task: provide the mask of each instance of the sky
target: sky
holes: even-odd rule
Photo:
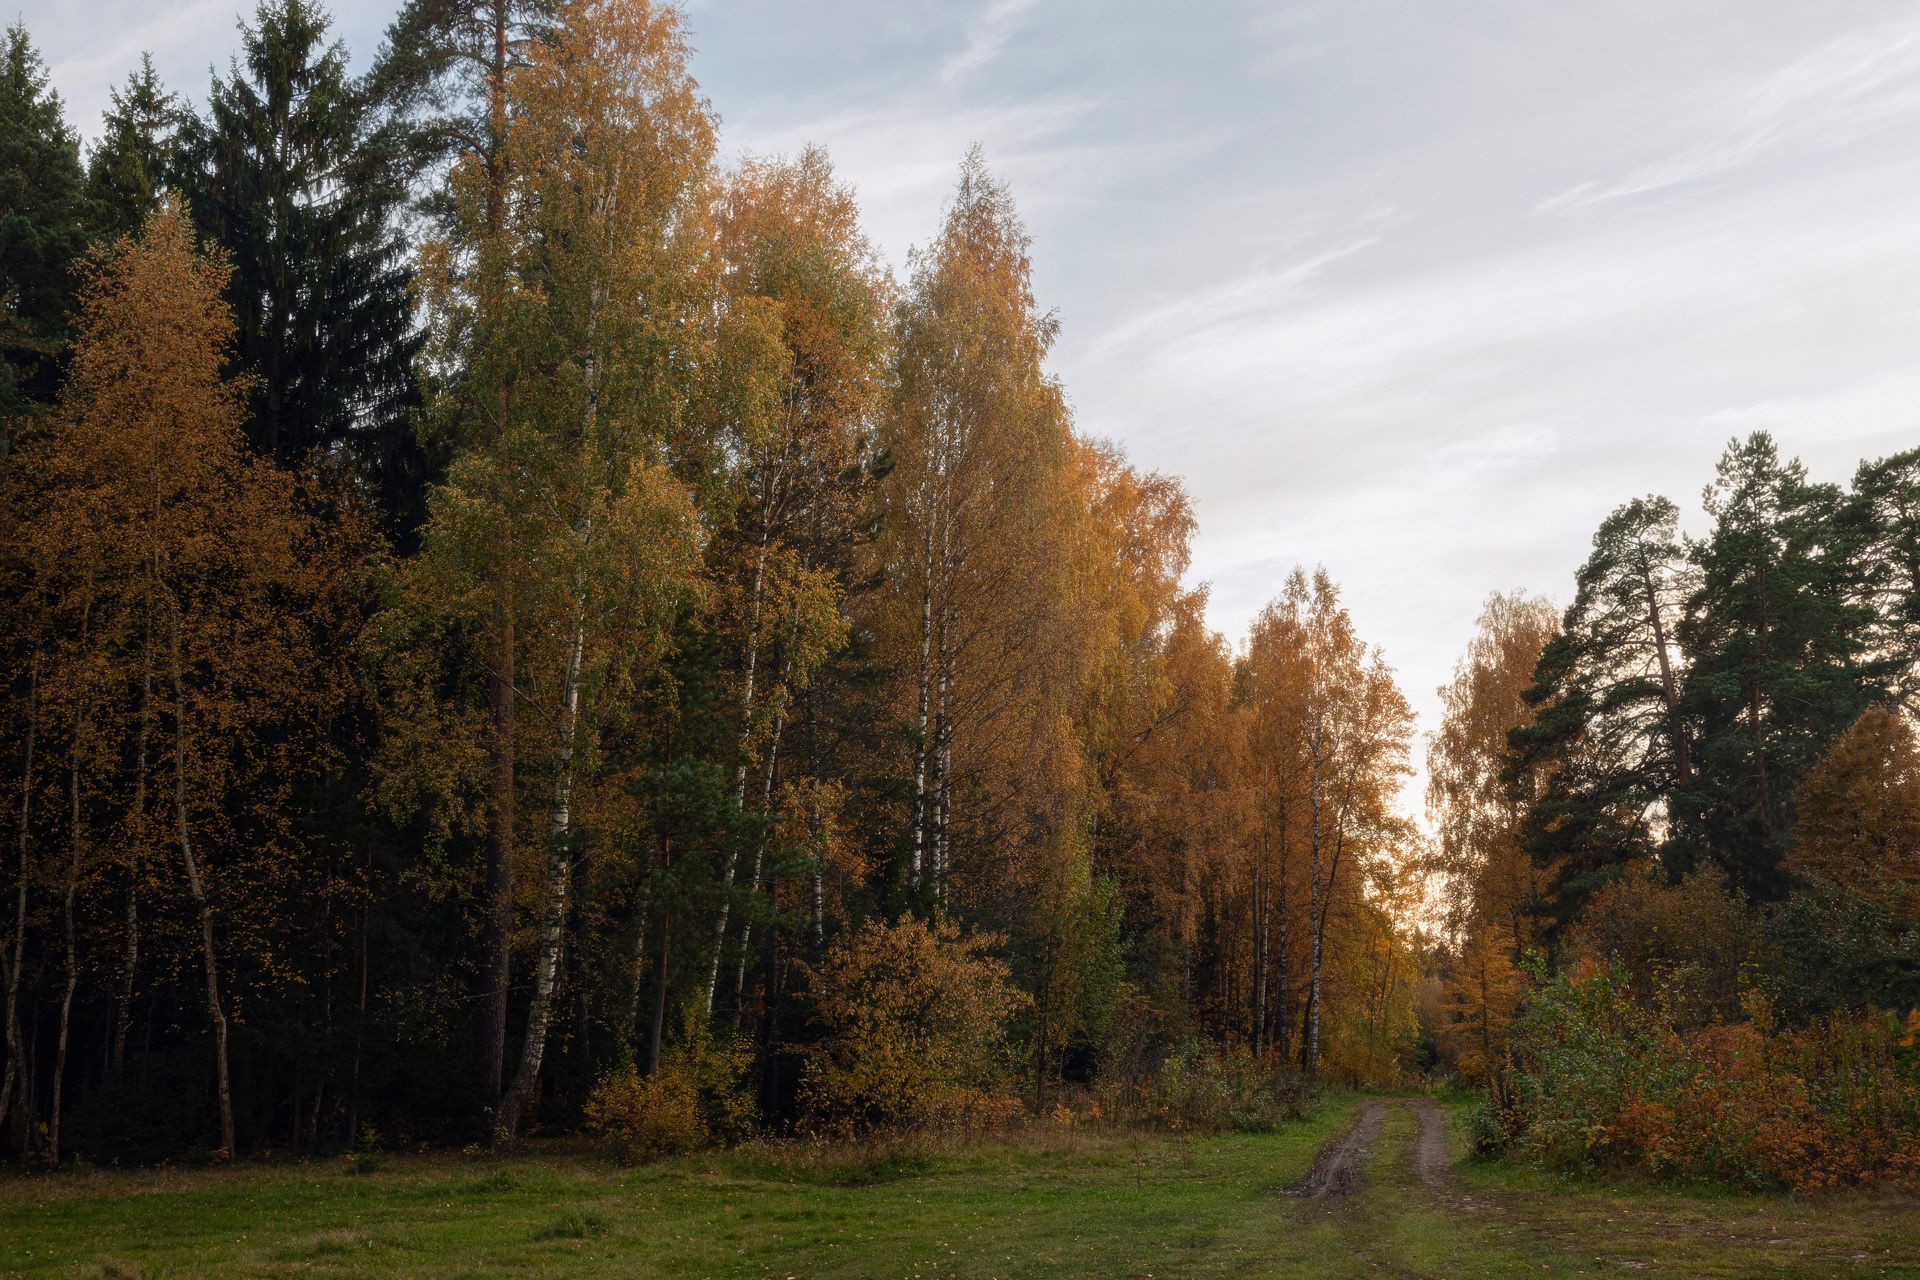
[[[1844,482],[1858,463],[1920,442],[1920,9],[1905,0],[1302,0],[1287,2],[1065,0],[707,0],[689,6],[697,75],[721,116],[728,155],[793,153],[817,141],[860,195],[871,237],[897,271],[935,231],[962,152],[975,141],[1011,185],[1032,232],[1036,294],[1063,326],[1052,360],[1083,432],[1119,442],[1138,465],[1183,476],[1199,516],[1192,579],[1210,584],[1210,622],[1235,641],[1295,564],[1323,565],[1340,581],[1360,634],[1380,646],[1430,733],[1445,683],[1489,592],[1525,589],[1564,603],[1598,522],[1619,502],[1654,491],[1674,498],[1700,529],[1699,496],[1729,438],[1765,428],[1819,478]],[[149,50],[163,77],[197,103],[235,48],[236,0],[14,0],[82,134],[93,135],[109,89]],[[337,31],[364,69],[395,0],[334,0]]]

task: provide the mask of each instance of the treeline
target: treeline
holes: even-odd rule
[[[1404,774],[1412,719],[1385,665],[1356,637],[1330,580],[1296,573],[1236,656],[1202,621],[1203,594],[1183,586],[1194,517],[1181,487],[1078,431],[1046,360],[1057,322],[1032,296],[1028,239],[1007,189],[970,153],[941,223],[899,280],[876,257],[824,152],[720,165],[717,117],[689,73],[683,16],[641,0],[411,0],[362,79],[306,0],[267,0],[196,114],[142,66],[119,92],[86,159],[23,29],[9,31],[0,100],[3,698],[5,1063],[0,1139],[31,1162],[324,1151],[372,1141],[509,1142],[532,1125],[590,1122],[650,1150],[767,1127],[931,1123],[1047,1107],[1063,1087],[1191,1117],[1192,1084],[1266,1096],[1282,1074],[1390,1078],[1411,1051],[1420,958],[1395,924],[1419,889],[1392,798]]]
[[[1764,433],[1729,445],[1704,496],[1705,533],[1683,536],[1675,503],[1653,496],[1625,503],[1600,526],[1564,616],[1531,596],[1493,596],[1451,685],[1430,759],[1429,807],[1438,828],[1432,868],[1446,908],[1446,945],[1435,954],[1425,1007],[1445,1063],[1491,1086],[1490,1144],[1517,1142],[1557,1164],[1626,1167],[1760,1186],[1920,1179],[1920,736],[1920,448],[1860,465],[1849,488],[1814,481]]]

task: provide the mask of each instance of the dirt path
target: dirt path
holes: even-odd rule
[[[1370,1154],[1370,1145],[1379,1135],[1385,1110],[1385,1101],[1367,1098],[1358,1105],[1356,1122],[1344,1133],[1330,1140],[1319,1152],[1306,1175],[1287,1192],[1291,1195],[1311,1199],[1349,1196],[1358,1189],[1363,1169]]]
[[[1453,1182],[1450,1153],[1447,1139],[1445,1117],[1440,1107],[1429,1099],[1419,1098],[1403,1103],[1413,1111],[1418,1123],[1418,1134],[1414,1149],[1414,1165],[1420,1180],[1433,1190],[1450,1190]]]

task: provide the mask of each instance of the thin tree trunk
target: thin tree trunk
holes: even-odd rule
[[[66,1060],[70,1036],[72,1000],[78,983],[77,948],[75,932],[74,905],[81,869],[84,838],[80,789],[80,742],[84,721],[83,710],[76,707],[69,746],[69,861],[63,897],[63,919],[65,939],[65,980],[57,1024],[56,1049],[50,1104],[48,1142],[48,1162],[57,1167],[60,1158],[61,1128]],[[84,649],[90,621],[90,608],[82,622],[81,636]]]
[[[634,1048],[640,1025],[639,1021],[647,958],[649,891],[643,888],[635,918],[636,922],[636,935],[631,958],[630,985],[622,1041],[629,1051]]]
[[[734,791],[734,810],[737,816],[743,812],[752,732],[759,640],[759,626],[769,537],[763,525],[749,598],[748,638],[744,663],[741,723]],[[721,883],[721,896],[713,933],[712,953],[705,991],[705,1012],[712,1016],[731,904],[731,893],[740,851],[737,841],[730,840]]]
[[[140,926],[139,907],[140,856],[145,847],[146,837],[149,748],[152,713],[152,646],[150,631],[143,643],[143,663],[140,708],[134,755],[135,780],[128,849],[124,861],[127,874],[126,949],[121,989],[117,1005],[110,1064],[110,1077],[116,1085],[122,1080],[139,953]]]
[[[1315,724],[1311,732],[1310,825],[1310,920],[1312,924],[1309,992],[1307,1004],[1307,1026],[1303,1049],[1305,1074],[1311,1079],[1317,1073],[1323,954],[1323,939],[1320,874],[1321,866],[1321,754],[1323,743],[1323,729],[1316,710]]]
[[[172,623],[171,671],[174,700],[174,801],[176,833],[188,879],[189,894],[199,920],[209,1014],[215,1036],[216,1082],[221,1132],[220,1158],[232,1160],[236,1149],[228,1050],[228,1027],[220,996],[218,965],[212,926],[212,912],[193,847],[187,810],[186,757],[187,727],[181,652],[180,621],[176,613]]]
[[[20,1078],[23,1053],[18,1020],[18,994],[23,963],[30,864],[31,803],[33,792],[33,774],[38,718],[38,679],[41,658],[36,653],[30,668],[28,718],[24,744],[18,843],[18,882],[16,890],[16,911],[11,960],[8,967],[5,1024],[7,1063],[4,1078],[0,1080],[0,1123],[5,1123],[16,1080]]]
[[[1671,665],[1662,613],[1649,571],[1643,567],[1641,575],[1656,651],[1675,769],[1676,783],[1686,785],[1691,779],[1689,745],[1679,716],[1677,687]]]
[[[777,771],[785,714],[777,714],[772,730],[763,781],[761,807],[762,822],[771,814],[771,803]],[[744,983],[753,928],[752,922],[750,918],[743,923],[740,941],[740,954],[733,995],[736,1001],[735,1018],[739,1017],[739,1002],[744,990]],[[764,863],[766,836],[764,830],[757,836],[756,841],[750,887],[755,894],[759,891]]]
[[[559,760],[550,821],[547,876],[543,899],[534,986],[522,1056],[512,1085],[504,1098],[496,1118],[494,1142],[497,1147],[512,1144],[522,1115],[534,1098],[545,1050],[566,917],[572,867],[571,808],[579,720],[580,690],[585,634],[585,587],[577,586],[570,647],[563,675]]]
[[[502,1090],[511,981],[512,859],[515,842],[515,790],[516,786],[515,701],[516,635],[511,609],[503,604],[496,619],[494,649],[490,670],[489,796],[486,833],[485,934],[482,981],[486,986],[482,1015],[482,1069],[488,1098],[498,1099]]]
[[[929,519],[925,540],[923,567],[919,657],[917,671],[917,703],[912,818],[912,849],[909,880],[909,889],[918,893],[925,867],[925,847],[930,825],[928,782],[928,767],[933,744],[930,732],[932,669],[933,599],[935,579],[932,524]]]

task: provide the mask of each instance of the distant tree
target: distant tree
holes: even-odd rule
[[[102,235],[109,239],[138,234],[173,182],[178,161],[177,138],[185,117],[176,95],[164,89],[149,54],[143,54],[140,68],[130,75],[124,88],[110,90],[110,106],[104,117],[102,136],[90,154],[88,164],[88,189]]]
[[[193,119],[183,131],[184,187],[200,232],[225,248],[234,264],[228,296],[239,326],[233,367],[252,376],[247,433],[255,446],[286,465],[302,465],[315,456],[345,456],[402,539],[419,523],[431,467],[415,435],[412,414],[417,397],[411,364],[421,342],[412,321],[406,246],[394,222],[405,193],[392,182],[373,139],[365,106],[348,77],[345,49],[326,42],[327,16],[306,0],[266,0],[242,31],[244,57],[211,86],[207,119]]]
[[[1534,940],[1533,921],[1542,874],[1520,843],[1531,795],[1517,794],[1502,781],[1510,760],[1509,735],[1532,724],[1535,710],[1525,699],[1544,649],[1559,632],[1559,620],[1548,602],[1523,594],[1493,595],[1484,606],[1476,633],[1449,684],[1440,688],[1444,716],[1428,750],[1427,808],[1435,825],[1437,862],[1452,925],[1461,929],[1480,918],[1503,926],[1517,961]]]
[[[0,53],[0,454],[5,452],[13,433],[7,420],[46,408],[58,391],[77,282],[77,268],[93,227],[81,168],[78,136],[65,121],[60,96],[49,87],[47,71],[24,26],[14,24],[6,29],[4,53]]]

